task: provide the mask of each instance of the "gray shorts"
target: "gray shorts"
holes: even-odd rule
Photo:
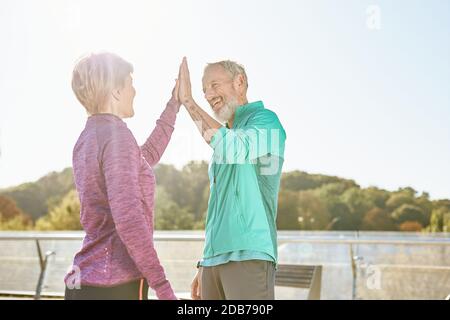
[[[236,262],[232,261],[227,263],[211,267],[202,267],[201,284],[201,296],[202,300],[270,300],[274,300],[275,270],[275,266],[273,262],[261,260],[249,260]]]

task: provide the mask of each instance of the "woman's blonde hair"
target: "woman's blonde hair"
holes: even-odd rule
[[[133,65],[117,55],[109,52],[104,52],[100,53],[91,53],[86,55],[79,59],[74,68],[72,76],[72,89],[80,103],[85,107],[88,113],[93,114],[101,112],[101,109],[107,101],[112,90],[124,86],[124,82],[127,76],[133,72]]]

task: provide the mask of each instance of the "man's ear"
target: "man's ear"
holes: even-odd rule
[[[234,82],[234,84],[236,89],[240,89],[240,90],[244,89],[245,85],[245,81],[243,75],[239,74],[235,77]]]

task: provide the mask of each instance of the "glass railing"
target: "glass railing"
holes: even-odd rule
[[[450,293],[450,233],[442,233],[364,232],[279,231],[278,238],[279,264],[318,265],[322,266],[321,284],[321,299],[445,299]],[[84,232],[0,232],[0,296],[23,297],[62,297],[64,290],[63,278],[72,263],[74,254],[80,249]],[[175,291],[181,296],[187,297],[191,281],[196,271],[195,264],[202,254],[204,237],[203,231],[157,231],[154,236],[155,244],[160,260]],[[276,287],[276,299],[305,299],[308,293],[307,289]]]

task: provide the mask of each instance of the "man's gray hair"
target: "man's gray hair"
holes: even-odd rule
[[[231,74],[233,81],[237,75],[242,75],[244,79],[246,90],[248,87],[248,79],[246,74],[245,69],[242,65],[236,62],[229,60],[225,60],[221,61],[212,63],[208,63],[204,71],[206,71],[209,67],[219,65],[221,66],[227,71]]]

